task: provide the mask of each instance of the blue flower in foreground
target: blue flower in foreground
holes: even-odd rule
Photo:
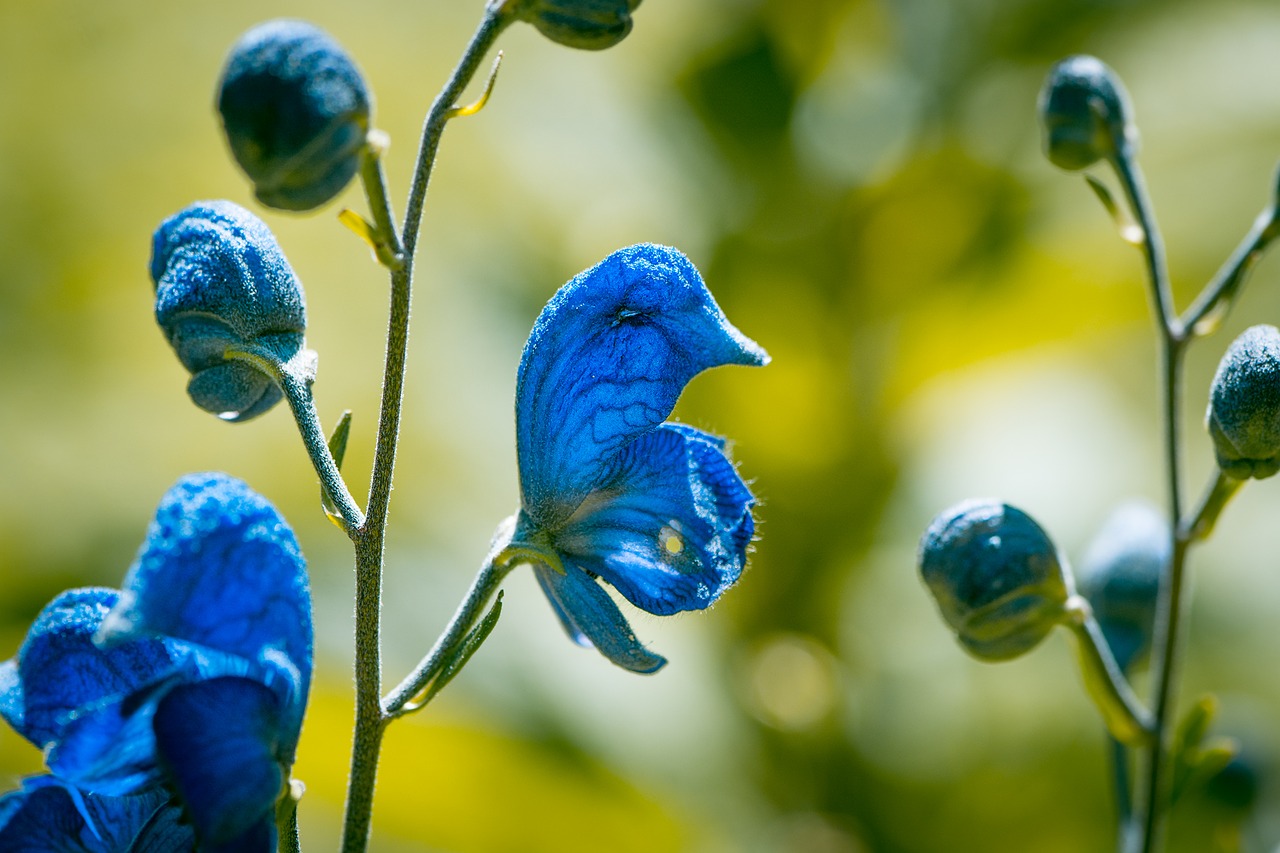
[[[0,665],[0,715],[45,753],[52,777],[40,777],[0,801],[0,842],[17,833],[29,850],[189,850],[198,839],[200,850],[275,850],[275,804],[285,786],[299,735],[312,668],[310,597],[305,565],[292,531],[270,504],[239,481],[220,473],[185,476],[163,497],[144,544],[121,589],[81,588],[62,593],[40,614],[15,658]],[[40,846],[27,832],[61,830],[67,846]]]
[[[257,216],[229,200],[195,202],[162,222],[154,234],[149,273],[156,289],[155,318],[184,367],[192,374],[187,391],[198,407],[231,421],[244,421],[265,412],[282,399],[282,393],[267,373],[246,362],[226,358],[229,349],[252,353],[281,366],[299,354],[303,347],[306,322],[304,291],[270,229]]]
[[[644,648],[609,595],[595,581],[603,578],[635,606],[659,616],[710,606],[741,574],[754,528],[751,510],[756,501],[726,456],[724,440],[684,425],[665,422],[686,383],[705,369],[724,364],[764,365],[768,354],[729,323],[690,261],[676,249],[648,244],[621,249],[564,285],[542,311],[526,344],[519,369],[516,394],[517,449],[523,501],[514,541],[542,550],[549,564],[535,564],[535,574],[572,639],[594,646],[615,664],[636,672],[655,672],[666,660]]]

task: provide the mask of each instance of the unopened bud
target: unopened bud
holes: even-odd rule
[[[1222,358],[1211,386],[1210,401],[1207,413],[1207,427],[1213,442],[1219,467],[1228,476],[1238,480],[1270,477],[1280,470],[1280,330],[1271,325],[1258,325],[1248,329],[1232,343]]]
[[[533,25],[545,36],[558,43],[579,49],[598,50],[609,48],[623,40],[632,28],[631,14],[640,4],[641,0],[525,0],[517,6],[517,16]]]
[[[1072,593],[1072,584],[1051,540],[1041,527],[1024,512],[998,501],[972,499],[937,515],[921,541],[919,563],[923,580],[933,594],[941,612],[964,648],[977,658],[994,661],[1015,658],[1035,647],[1064,617],[1064,606]]]
[[[1169,526],[1163,515],[1147,503],[1133,502],[1119,506],[1108,518],[1087,550],[1080,569],[1079,584],[1081,592],[1089,600],[1107,643],[1119,667],[1126,672],[1150,650],[1161,577],[1171,558],[1171,535]]]
[[[1137,148],[1137,130],[1132,121],[1132,110],[1127,92],[1116,73],[1098,58],[1077,54],[1060,61],[1050,70],[1040,94],[1038,108],[1042,124],[1045,154],[1050,161],[1061,168],[1074,171],[1089,167],[1101,159],[1130,154]]]

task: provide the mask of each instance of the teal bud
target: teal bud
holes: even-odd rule
[[[1130,156],[1136,150],[1137,135],[1128,94],[1115,72],[1099,59],[1084,54],[1065,58],[1052,67],[1040,92],[1038,108],[1042,126],[1044,150],[1049,160],[1058,167],[1073,171],[1084,169],[1105,158]]]
[[[282,366],[301,351],[305,327],[305,301],[302,287],[268,227],[253,214],[228,200],[194,203],[163,222],[154,234],[150,272],[156,293],[155,318],[182,363],[191,374],[187,392],[198,406],[231,421],[247,420],[270,409],[283,395],[270,376],[251,363],[227,357],[228,350],[254,354],[257,358]]]
[[[1122,504],[1110,515],[1086,551],[1081,567],[1079,581],[1080,591],[1089,601],[1109,647],[1121,670],[1127,672],[1150,651],[1161,578],[1171,559],[1171,532],[1165,517],[1151,505],[1141,502]]]
[[[1050,538],[1034,520],[1015,507],[993,500],[968,500],[936,516],[920,544],[919,565],[924,582],[934,596],[943,617],[967,652],[980,659],[994,661],[1015,658],[1034,648],[1064,617],[1064,607],[1072,592],[1072,582]]]
[[[1280,330],[1271,325],[1258,325],[1248,329],[1233,341],[1221,360],[1212,383],[1207,414],[1207,427],[1213,442],[1218,464],[1224,474],[1238,480],[1270,477],[1280,470]]]
[[[632,29],[631,13],[640,5],[641,0],[518,0],[515,11],[517,17],[530,23],[551,40],[570,47],[591,50],[601,50],[614,46],[623,40]]]
[[[253,183],[257,198],[268,207],[298,211],[314,209],[337,195],[355,175],[370,125],[371,99],[363,77],[343,48],[323,30],[303,21],[275,20],[257,26],[245,33],[232,48],[222,73],[216,102],[233,155]]]

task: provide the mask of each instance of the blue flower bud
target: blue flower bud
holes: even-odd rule
[[[1137,130],[1131,119],[1132,111],[1128,94],[1118,76],[1103,62],[1093,56],[1077,55],[1061,60],[1050,70],[1040,94],[1038,107],[1044,135],[1044,149],[1049,160],[1061,168],[1072,171],[1087,168],[1101,159],[1131,154],[1137,145]]]
[[[1161,577],[1171,558],[1171,539],[1169,526],[1163,515],[1148,503],[1135,502],[1122,505],[1111,514],[1089,547],[1082,562],[1079,583],[1082,594],[1088,599],[1117,664],[1126,672],[1149,651],[1152,640],[1154,621]]]
[[[1280,470],[1280,330],[1271,325],[1258,325],[1248,329],[1232,343],[1222,358],[1211,386],[1210,402],[1207,413],[1207,427],[1213,442],[1219,467],[1226,475],[1239,480],[1270,477]]]
[[[517,5],[516,13],[518,17],[534,25],[543,35],[560,44],[579,49],[600,50],[614,46],[625,38],[632,28],[631,14],[640,4],[641,0],[525,0]]]
[[[314,209],[337,195],[355,174],[370,125],[371,98],[362,75],[340,45],[324,31],[306,22],[278,19],[247,31],[231,49],[219,84],[218,107],[234,157],[253,182],[258,200],[270,207],[297,211]]]
[[[192,375],[187,389],[195,404],[228,420],[241,421],[263,413],[282,398],[281,392],[268,375],[247,362],[226,358],[227,349],[250,351],[282,365],[301,351],[305,327],[305,301],[302,288],[268,227],[250,212],[227,200],[195,203],[164,221],[154,234],[150,273],[156,289],[155,318],[184,366]]]
[[[1035,647],[1064,616],[1064,606],[1072,593],[1071,581],[1051,540],[1036,522],[1020,510],[993,500],[968,500],[936,516],[921,541],[918,564],[924,581],[934,596],[943,617],[967,652],[978,658],[993,661],[1015,658]]]

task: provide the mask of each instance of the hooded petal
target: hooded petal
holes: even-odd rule
[[[283,707],[281,738],[290,752],[296,743],[312,669],[313,641],[309,586],[304,561],[292,531],[271,504],[240,481],[221,473],[184,476],[163,498],[139,556],[126,577],[120,600],[104,622],[97,640],[108,647],[137,637],[166,636],[250,662],[282,663],[267,670],[296,672],[289,678],[274,679],[263,675],[269,686],[278,690]]]
[[[600,485],[552,540],[565,559],[608,581],[636,606],[658,616],[707,607],[741,576],[754,527],[751,511],[755,500],[724,453],[722,440],[681,424],[665,424],[629,444],[614,459]]]
[[[541,312],[526,345],[518,373],[516,397],[517,446],[524,509],[538,525],[550,529],[568,518],[599,482],[610,461],[629,441],[660,424],[670,413],[685,384],[700,371],[722,364],[762,365],[768,354],[729,323],[689,259],[673,248],[644,244],[621,249],[564,285]]]
[[[106,797],[83,794],[65,786],[52,776],[39,776],[25,781],[22,790],[0,797],[0,850],[16,853],[119,853],[131,849],[131,845],[153,814],[165,807],[168,795],[160,790],[127,797]],[[170,836],[168,850],[191,849],[194,840],[188,828],[184,836],[178,832]]]
[[[285,782],[280,755],[281,704],[276,694],[255,680],[236,677],[225,677],[176,686],[160,702],[154,717],[157,751],[204,846],[230,845],[230,849],[274,851],[274,806]],[[260,825],[265,821],[271,829],[268,837],[261,837]],[[256,842],[231,845],[247,835]]]
[[[105,588],[83,588],[63,592],[40,612],[15,659],[0,665],[0,714],[20,733],[42,750],[60,739],[72,714],[84,706],[120,699],[145,685],[162,677],[174,664],[169,650],[163,642],[152,638],[103,651],[91,642],[110,609],[117,603],[119,592]]]
[[[666,664],[665,658],[647,650],[638,640],[619,608],[594,579],[576,567],[567,566],[564,574],[540,565],[534,567],[535,575],[571,638],[580,645],[595,647],[614,664],[637,673],[653,673]]]

